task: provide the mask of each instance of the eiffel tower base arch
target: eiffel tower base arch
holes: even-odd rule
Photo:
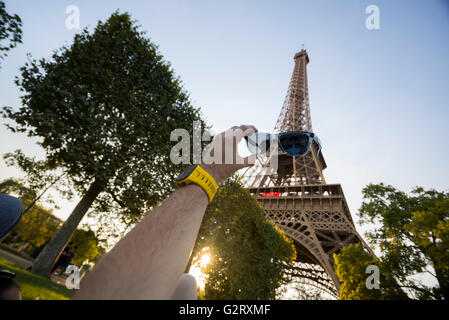
[[[254,194],[263,208],[266,218],[280,228],[289,238],[293,240],[297,251],[296,265],[291,272],[291,276],[297,278],[298,282],[307,284],[318,288],[337,298],[339,294],[340,284],[333,268],[334,263],[333,254],[340,252],[341,248],[345,247],[352,243],[361,243],[365,249],[370,250],[356,230],[340,184],[319,184],[315,185],[287,186],[278,187],[250,188],[250,192]],[[264,196],[261,194],[276,194],[280,196]]]

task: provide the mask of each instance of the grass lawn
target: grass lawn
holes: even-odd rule
[[[14,264],[0,257],[0,269],[6,269],[15,273],[16,275],[15,279],[21,289],[22,295],[24,300],[65,300],[69,299],[73,292],[65,287],[57,284],[43,277],[37,275],[18,267]]]

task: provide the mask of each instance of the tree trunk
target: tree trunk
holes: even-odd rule
[[[67,219],[38,256],[34,262],[32,268],[32,272],[48,278],[50,275],[51,269],[59,257],[72,235],[90,207],[97,197],[104,189],[104,185],[97,180],[95,180],[71,213],[68,219]]]

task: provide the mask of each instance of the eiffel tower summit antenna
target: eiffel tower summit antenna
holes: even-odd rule
[[[246,180],[250,192],[255,195],[262,206],[266,217],[283,231],[287,236],[293,240],[297,251],[296,262],[292,274],[298,282],[314,286],[336,297],[339,296],[340,284],[333,268],[334,263],[333,254],[339,253],[342,248],[352,243],[361,243],[365,250],[373,254],[355,228],[342,188],[340,184],[327,184],[324,178],[323,171],[327,166],[322,152],[317,156],[318,145],[314,141],[308,153],[301,157],[293,157],[280,151],[275,155],[268,156],[264,159],[259,159]],[[301,45],[301,50],[294,55],[294,67],[287,93],[281,112],[275,126],[275,130],[279,132],[292,131],[312,131],[307,74],[307,65],[310,61],[307,51]],[[278,164],[275,173],[264,169],[268,168],[273,156],[277,157]]]

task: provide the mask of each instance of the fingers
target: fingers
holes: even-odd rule
[[[225,131],[220,134],[227,136],[230,135],[232,135],[235,130],[239,128],[239,126],[234,126]]]
[[[256,159],[255,155],[242,159],[238,153],[238,145],[244,136],[250,135],[257,132],[257,128],[251,125],[242,125],[240,126],[235,126],[217,135],[205,153],[203,153],[203,162],[206,164],[214,164],[218,165],[223,164],[231,164],[241,168],[254,165]]]
[[[235,128],[233,132],[236,139],[237,143],[239,143],[243,137],[247,136],[256,132],[257,132],[257,128],[255,126],[249,125],[242,125],[238,127],[232,127]]]
[[[255,126],[251,125],[241,125],[239,128],[243,134],[242,135],[240,138],[240,139],[243,138],[243,137],[254,133],[257,132],[257,128]],[[239,133],[241,132],[239,131],[238,131]]]
[[[257,128],[255,126],[251,125],[241,125],[239,126],[234,126],[225,131],[217,135],[219,136],[223,136],[227,137],[232,136],[236,137],[236,138],[239,142],[243,137],[251,134],[257,132]]]

